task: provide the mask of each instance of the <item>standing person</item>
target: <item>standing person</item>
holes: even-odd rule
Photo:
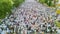
[[[6,30],[4,30],[0,33],[2,34],[6,34]]]
[[[8,27],[7,30],[7,34],[10,34],[10,31]]]
[[[52,27],[50,27],[51,29],[50,28],[50,33],[52,34]]]
[[[1,34],[2,30],[0,27],[0,34]]]
[[[57,34],[60,34],[60,28],[57,29]]]

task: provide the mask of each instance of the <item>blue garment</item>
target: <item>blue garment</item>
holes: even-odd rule
[[[4,30],[0,33],[2,34],[6,34],[6,31]]]
[[[7,27],[7,32],[10,33],[10,31]]]

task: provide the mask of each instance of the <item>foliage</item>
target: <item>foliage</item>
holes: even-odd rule
[[[0,0],[0,19],[6,18],[5,17],[7,14],[8,12],[10,14],[11,13],[11,9],[13,5],[12,0]]]
[[[55,3],[59,0],[39,0],[40,3],[46,4],[50,7],[55,7]]]
[[[60,14],[60,10],[56,10],[56,14]]]
[[[20,5],[18,4],[20,4],[25,0],[12,0],[14,3],[15,8],[16,7]]]
[[[14,7],[16,7],[24,1],[25,0],[0,0],[0,19],[2,19],[6,17],[8,15],[6,14],[11,14],[11,11],[12,7],[16,6]]]
[[[55,22],[55,25],[60,28],[60,21],[59,23],[57,19]]]

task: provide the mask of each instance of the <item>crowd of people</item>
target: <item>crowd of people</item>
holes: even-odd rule
[[[59,15],[56,15],[56,14],[53,9],[47,8],[39,5],[40,7],[36,6],[36,3],[35,6],[33,5],[34,3],[31,4],[31,5],[28,5],[31,6],[32,5],[32,7],[28,7],[28,6],[25,7],[25,4],[24,7],[23,6],[19,8],[15,9],[15,12],[12,13],[9,17],[7,17],[2,21],[2,24],[0,25],[0,34],[38,34],[38,33],[41,34],[42,33],[43,34],[43,33],[47,33],[47,32],[53,33],[53,32],[56,32],[57,28],[55,24],[55,20],[59,20]],[[24,7],[25,7],[25,8]],[[26,7],[27,7],[27,8]],[[37,7],[38,7],[38,8]],[[41,8],[40,8],[41,7]],[[39,9],[38,9],[39,8]]]
[[[5,18],[5,20],[3,20],[3,24],[1,24],[1,26],[0,26],[0,32],[1,34],[5,34],[6,33],[6,34],[13,34],[14,32],[15,34],[32,34],[36,32],[42,33],[42,32],[55,32],[56,31],[56,27],[55,25],[54,22],[56,19],[52,19],[53,18],[51,14],[47,14],[47,12],[45,13],[41,11],[34,11],[33,9],[31,11],[30,10],[25,11],[25,10],[21,9],[19,10],[19,12],[18,11],[16,12],[7,18]],[[56,17],[53,17],[56,18]],[[55,16],[57,16],[55,15]],[[36,34],[37,34],[37,33]]]

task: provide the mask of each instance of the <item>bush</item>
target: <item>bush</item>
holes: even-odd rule
[[[6,13],[10,14],[11,13],[11,9],[13,5],[13,4],[12,0],[0,0],[0,19],[6,18],[4,17],[8,14]]]
[[[44,3],[51,7],[55,7],[55,2],[57,2],[57,0],[39,0],[39,2]]]
[[[59,23],[56,19],[55,23],[56,27],[59,27],[60,29],[60,21]]]
[[[8,12],[8,15],[11,14],[11,9],[15,6],[16,7],[24,1],[25,0],[0,0],[0,19],[2,19],[6,17]]]
[[[16,7],[20,5],[24,0],[12,0],[14,3],[15,8]]]
[[[39,2],[44,3],[46,1],[44,0],[39,0]]]

